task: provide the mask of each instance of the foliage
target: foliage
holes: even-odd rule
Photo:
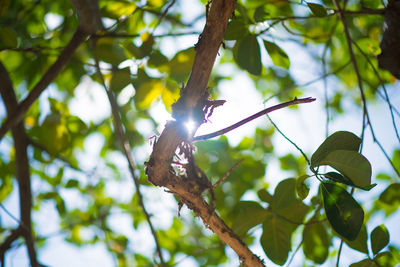
[[[399,261],[399,231],[388,226],[389,219],[399,215],[400,195],[400,148],[390,147],[390,153],[383,149],[370,118],[369,102],[387,103],[389,108],[386,127],[397,132],[398,111],[387,96],[396,80],[389,72],[378,69],[377,57],[383,29],[382,1],[346,1],[345,6],[341,3],[347,23],[343,25],[335,1],[281,1],[239,0],[227,27],[223,45],[210,80],[212,99],[223,93],[218,89],[237,75],[246,75],[266,103],[271,97],[283,102],[304,95],[326,96],[320,108],[326,112],[326,123],[313,121],[313,132],[327,131],[324,141],[313,141],[313,154],[296,149],[284,154],[278,149],[280,131],[270,127],[260,127],[236,144],[226,137],[194,143],[196,164],[214,185],[229,171],[233,171],[222,184],[203,194],[229,227],[251,248],[260,247],[268,266],[290,264],[297,253],[305,265],[330,265],[339,260],[341,243],[345,243],[349,253],[360,252],[362,256],[347,264],[354,266],[395,266]],[[206,18],[206,1],[171,1],[99,0],[100,14],[105,27],[79,46],[64,68],[46,90],[24,115],[23,120],[29,147],[27,151],[32,189],[33,236],[40,260],[47,264],[46,248],[56,234],[69,244],[84,248],[102,244],[118,266],[153,266],[161,261],[159,253],[154,253],[154,246],[160,245],[166,266],[184,265],[193,262],[200,267],[238,264],[226,251],[226,246],[192,213],[181,207],[180,200],[149,183],[145,172],[152,135],[155,139],[166,122],[159,118],[160,105],[170,112],[190,74],[196,53],[194,44]],[[29,94],[70,41],[79,24],[74,5],[69,1],[22,1],[0,0],[0,61],[8,71],[19,103]],[[21,220],[13,201],[18,192],[16,157],[13,136],[9,134],[1,139],[0,154],[0,199],[1,205],[0,244],[4,244],[16,224],[7,211]],[[99,102],[107,96],[98,73],[97,60],[109,94],[116,98],[124,135],[133,155],[137,158],[136,169],[129,173],[109,103],[90,105],[90,101],[82,101],[84,91]],[[359,111],[360,136],[348,129],[332,132],[332,123],[344,113],[355,109]],[[373,149],[382,151],[393,168],[377,174],[379,164],[361,153],[367,142],[367,130],[377,144]],[[312,64],[320,64],[322,73],[309,83],[299,78],[305,70],[299,68],[296,48],[309,56]],[[55,233],[47,231],[40,223],[48,220],[56,223]],[[171,171],[182,172],[185,161],[176,155],[176,161],[182,160]],[[141,247],[136,244],[141,235],[152,242]],[[280,164],[281,173],[270,174],[274,161]],[[0,111],[2,120],[13,115],[4,108]],[[349,55],[349,40],[356,60],[352,61]],[[192,4],[200,9],[189,12],[184,8]],[[150,220],[154,222],[155,234],[148,230]],[[137,189],[133,189],[131,175],[137,178]],[[43,220],[50,208],[54,217]],[[350,31],[351,41],[343,33],[346,27]],[[172,206],[172,215],[164,212]],[[81,259],[69,259],[71,265]],[[285,132],[291,136],[296,137],[296,132]],[[318,90],[312,87],[313,82],[318,84]],[[11,247],[18,247],[20,243],[14,242]]]

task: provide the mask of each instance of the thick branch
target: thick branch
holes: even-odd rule
[[[163,132],[155,145],[147,166],[146,172],[150,181],[154,184],[160,186],[165,186],[174,193],[180,196],[185,203],[201,217],[206,227],[208,227],[217,234],[222,241],[230,246],[237,254],[245,266],[264,266],[263,262],[249,250],[249,248],[241,240],[223,221],[209,205],[205,202],[200,193],[194,190],[193,185],[194,177],[190,177],[184,178],[176,176],[171,167],[171,163],[176,150],[178,146],[184,139],[182,135],[181,122],[179,120],[168,122]],[[212,68],[224,35],[230,15],[234,12],[235,6],[235,0],[213,0],[209,11],[205,27],[196,46],[196,54],[191,74],[186,87],[181,90],[181,97],[175,105],[173,110],[179,114],[190,113],[195,109],[203,110],[202,103],[208,94],[207,90],[207,86]]]
[[[32,233],[31,222],[32,194],[31,196],[31,181],[29,163],[27,152],[28,140],[25,131],[23,123],[19,122],[11,129],[14,142],[15,152],[15,160],[16,176],[18,181],[20,209],[20,226],[23,231],[22,234],[26,240],[31,266],[38,266]],[[16,110],[18,104],[12,83],[7,71],[0,61],[0,84],[1,88],[0,92],[6,107],[7,113],[10,114]]]
[[[194,137],[192,141],[197,141],[210,139],[224,134],[241,126],[259,117],[269,113],[273,111],[297,104],[308,103],[315,101],[315,98],[308,97],[308,98],[296,99],[276,105],[265,109],[242,120],[228,127],[212,133],[204,135]]]

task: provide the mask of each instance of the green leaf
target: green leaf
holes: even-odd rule
[[[306,257],[311,260],[317,264],[321,264],[324,263],[328,256],[330,243],[331,243],[326,230],[322,223],[317,223],[315,224],[307,225],[303,231],[303,241],[302,245],[303,247],[303,251]]]
[[[296,192],[300,199],[303,200],[308,196],[309,192],[309,187],[305,182],[305,180],[309,178],[311,176],[307,175],[302,175],[296,179]]]
[[[17,47],[18,43],[17,37],[13,30],[9,28],[5,27],[0,27],[0,40],[6,47],[13,48]]]
[[[112,77],[110,83],[110,89],[114,91],[114,92],[118,92],[120,91],[124,88],[131,83],[132,79],[131,78],[130,68],[128,67],[125,68],[116,70],[112,73]]]
[[[283,265],[287,260],[288,254],[291,249],[291,232],[287,227],[287,222],[272,214],[269,214],[265,219],[263,226],[263,232],[260,241],[262,247],[268,258],[275,263],[279,265]]]
[[[187,78],[191,71],[194,60],[195,55],[195,51],[194,48],[189,48],[181,51],[176,54],[175,55],[168,65],[169,69],[170,77],[174,79],[178,82],[182,82],[186,81]]]
[[[250,73],[254,75],[261,75],[261,57],[259,44],[255,35],[247,35],[242,39],[238,40],[235,45],[234,50],[235,59],[237,63],[241,68],[246,70]]]
[[[383,224],[378,226],[371,232],[371,246],[373,254],[375,255],[385,247],[389,242],[389,233],[385,226]]]
[[[101,38],[98,42],[93,52],[98,59],[105,62],[116,66],[120,63],[126,59],[126,57],[122,48],[118,45],[113,43],[113,41],[105,38]]]
[[[323,174],[325,177],[335,182],[336,182],[362,189],[362,190],[369,191],[377,185],[376,183],[370,185],[365,187],[362,187],[354,185],[354,183],[348,178],[347,177],[335,172],[330,172]]]
[[[11,3],[11,0],[0,0],[0,17],[4,16],[7,12]]]
[[[270,213],[266,210],[258,203],[254,201],[240,201],[237,208],[235,208],[235,213],[236,215],[233,221],[232,229],[233,229],[235,233],[241,236],[247,233],[249,229],[263,222],[266,216]]]
[[[304,217],[308,211],[308,207],[301,201],[296,198],[296,180],[292,178],[286,179],[280,182],[277,186],[274,193],[271,205],[272,211],[277,214],[285,218],[300,224],[303,222]],[[292,229],[296,227],[296,225],[292,225]]]
[[[128,1],[103,1],[102,3],[103,5],[101,9],[101,11],[102,15],[113,19],[119,19],[123,16],[131,15],[135,10],[136,9],[136,5],[132,2]]]
[[[79,187],[79,181],[75,179],[71,179],[65,184],[65,188],[70,188]]]
[[[311,158],[311,167],[313,168],[320,165],[319,163],[331,152],[337,150],[345,150],[358,151],[361,143],[361,139],[352,133],[345,131],[338,131],[326,138],[326,139],[318,148],[313,154]]]
[[[380,201],[389,205],[399,205],[400,203],[400,183],[395,183],[390,185],[381,193],[381,194],[379,198]]]
[[[228,25],[225,34],[224,39],[227,40],[237,40],[242,38],[248,34],[248,28],[247,26],[242,19],[233,19]]]
[[[254,15],[253,17],[256,22],[263,22],[267,19],[269,14],[266,10],[266,5],[262,5],[258,7],[257,7],[254,13]]]
[[[357,152],[346,150],[335,150],[327,155],[323,160],[319,162],[319,165],[328,165],[334,168],[339,171],[345,176],[350,179],[355,186],[364,187],[370,186],[371,182],[371,172],[372,174],[371,166],[368,160],[362,155]]]
[[[388,267],[399,266],[396,264],[399,264],[399,261],[395,259],[395,257],[389,252],[383,252],[378,254],[377,254],[374,259],[374,260],[377,264],[377,266],[382,267]]]
[[[327,15],[327,11],[325,7],[319,4],[311,3],[307,3],[307,4],[311,11],[315,16],[322,17],[326,17]]]
[[[368,259],[365,259],[361,261],[351,264],[350,267],[379,267],[373,260],[366,258]]]
[[[368,236],[365,225],[364,224],[361,228],[361,229],[355,240],[351,241],[344,239],[345,243],[351,248],[355,250],[359,251],[368,255],[368,246],[367,242]]]
[[[287,69],[290,67],[290,61],[288,56],[279,46],[272,42],[266,41],[264,40],[263,42],[266,49],[274,65],[280,67]]]
[[[324,182],[320,184],[324,203],[325,212],[329,222],[334,230],[341,235],[351,241],[355,240],[360,230],[363,223],[364,217],[364,213],[361,207],[347,191],[341,187],[332,183]]]
[[[260,200],[261,200],[268,203],[272,203],[273,196],[265,189],[261,189],[259,190],[258,190],[257,194]]]

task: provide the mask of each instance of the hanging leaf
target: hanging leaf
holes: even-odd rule
[[[377,254],[374,259],[374,261],[378,267],[389,267],[398,266],[399,262],[399,260],[394,257],[392,253],[388,252],[384,252]]]
[[[367,242],[368,236],[365,225],[364,224],[361,228],[361,229],[355,240],[351,241],[344,239],[345,243],[351,248],[355,250],[359,251],[368,255],[368,246]]]
[[[178,52],[168,64],[170,76],[173,79],[178,83],[186,81],[187,78],[191,71],[192,66],[194,61],[195,53],[195,52],[194,48],[188,48],[188,49]]]
[[[100,60],[113,65],[117,65],[126,59],[126,57],[124,53],[124,50],[118,45],[113,42],[113,40],[105,38],[101,38],[97,43],[95,49],[94,48],[94,53],[97,57]]]
[[[271,214],[267,215],[263,224],[263,232],[260,241],[262,247],[268,258],[275,263],[279,265],[283,265],[287,260],[288,254],[291,249],[291,231],[286,227],[288,223],[275,215]]]
[[[235,59],[238,65],[242,68],[246,70],[250,73],[254,75],[261,75],[261,57],[259,44],[255,35],[248,35],[242,39],[238,40],[235,45],[234,50]]]
[[[11,0],[0,0],[0,17],[4,16],[7,12],[11,3]]]
[[[228,25],[225,34],[224,39],[227,40],[237,40],[242,38],[248,34],[248,27],[244,22],[242,19],[233,19]]]
[[[235,208],[235,212],[236,216],[233,221],[232,229],[233,229],[235,233],[241,236],[247,233],[249,229],[257,225],[262,223],[265,219],[265,218],[270,212],[266,210],[258,203],[254,201],[240,201],[237,208]]]
[[[311,3],[307,3],[308,6],[313,14],[318,17],[326,17],[327,15],[327,11],[325,7],[319,4]]]
[[[311,158],[311,167],[313,168],[319,165],[319,162],[325,158],[330,152],[337,150],[345,150],[358,151],[362,140],[351,132],[343,131],[338,131],[328,137],[318,148],[313,154]]]
[[[362,155],[357,152],[346,150],[335,150],[327,155],[324,159],[319,162],[318,165],[328,165],[334,168],[339,171],[350,180],[355,186],[362,187],[369,187],[371,183],[371,172],[372,174],[371,166],[368,160]]]
[[[341,187],[332,183],[324,182],[320,184],[324,203],[325,212],[329,222],[334,230],[341,235],[349,240],[355,240],[360,230],[363,223],[364,217],[364,213],[361,207],[347,191]]]
[[[321,264],[324,263],[328,256],[329,252],[330,240],[327,233],[326,229],[322,223],[317,223],[315,224],[307,225],[303,231],[303,244],[302,242],[303,251],[306,257],[311,260],[317,264]]]
[[[256,22],[265,22],[263,21],[267,20],[269,14],[266,10],[266,5],[262,5],[258,7],[257,7],[254,13],[254,15],[253,17]]]
[[[389,205],[400,205],[400,183],[396,183],[389,185],[381,194],[379,198],[380,201]]]
[[[303,200],[308,196],[310,190],[308,186],[305,182],[305,180],[309,178],[311,176],[307,175],[302,175],[296,179],[296,192],[300,199]]]
[[[5,27],[0,27],[0,44],[3,43],[6,47],[10,48],[14,48],[17,47],[18,43],[18,40],[16,35],[12,29]]]
[[[264,40],[263,42],[266,49],[274,65],[280,67],[287,69],[290,67],[290,61],[288,56],[279,46],[272,42],[266,41]]]
[[[373,254],[375,255],[385,247],[389,242],[390,236],[389,238],[389,233],[385,226],[383,225],[378,225],[371,233],[371,246]]]
[[[292,178],[281,181],[278,185],[275,190],[272,201],[271,206],[273,212],[285,218],[300,224],[303,222],[303,219],[308,211],[308,207],[301,201],[296,198],[296,180]],[[294,230],[298,225],[291,225]]]
[[[379,267],[373,260],[366,258],[368,259],[365,259],[361,261],[351,264],[350,267]]]
[[[110,89],[114,91],[114,92],[118,92],[122,90],[124,88],[131,83],[132,79],[131,80],[131,75],[129,67],[125,68],[114,71],[112,74],[112,77],[110,83]]]
[[[263,202],[271,203],[273,198],[273,196],[265,189],[260,189],[257,193],[258,196],[260,200],[265,201]]]
[[[325,177],[335,182],[341,183],[347,185],[362,189],[362,190],[369,191],[377,185],[376,183],[370,185],[366,187],[362,187],[354,185],[354,183],[348,178],[338,173],[334,172],[329,172],[322,175],[326,176]]]

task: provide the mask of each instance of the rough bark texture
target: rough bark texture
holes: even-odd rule
[[[183,129],[183,124],[189,116],[195,119],[199,125],[205,115],[203,111],[208,97],[208,91],[207,86],[213,65],[224,36],[228,21],[235,8],[235,0],[213,0],[207,12],[207,22],[196,46],[196,54],[191,74],[187,84],[181,91],[181,97],[173,107],[173,115],[176,121],[169,121],[155,145],[147,166],[146,172],[150,181],[157,186],[164,186],[177,195],[181,197],[182,201],[199,216],[201,217],[205,225],[218,235],[222,241],[231,247],[237,254],[242,262],[247,266],[264,266],[262,261],[252,253],[234,232],[224,223],[211,206],[207,204],[201,195],[202,191],[207,187],[207,182],[201,176],[194,165],[194,161],[189,160],[185,176],[176,174],[171,167],[171,163],[178,147],[184,150],[185,144],[187,149],[184,153],[187,158],[191,158],[191,149],[187,142],[187,137]]]
[[[398,79],[400,79],[400,0],[390,0],[388,5],[385,10],[385,29],[382,40],[380,45],[381,49],[381,53],[378,57],[378,63],[380,68],[385,69],[389,71]]]
[[[13,241],[18,237],[17,232],[25,238],[28,250],[31,266],[38,266],[32,233],[31,218],[32,199],[31,190],[31,183],[29,163],[27,152],[28,140],[23,123],[24,122],[19,122],[11,129],[14,142],[15,152],[15,159],[16,177],[18,182],[18,186],[20,207],[20,223],[19,228],[10,235],[9,243],[6,242],[1,246],[0,253],[3,256]],[[7,71],[0,61],[0,92],[8,114],[12,114],[16,110],[18,105],[17,98],[14,91],[12,83]]]

